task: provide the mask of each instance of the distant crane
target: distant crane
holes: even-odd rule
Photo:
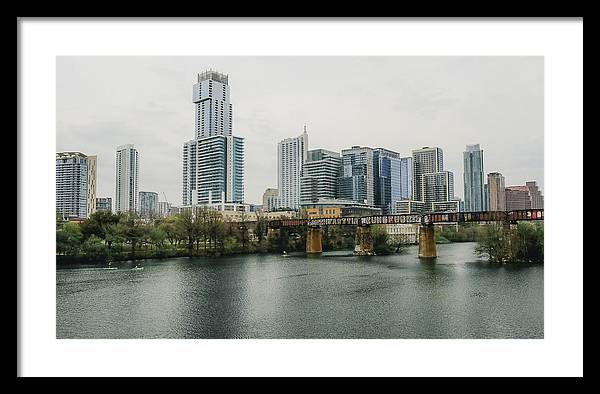
[[[165,202],[168,202],[165,192],[163,190],[163,194]]]

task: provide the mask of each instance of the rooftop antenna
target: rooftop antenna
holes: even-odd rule
[[[306,123],[304,126],[304,133],[307,133],[306,128]]]

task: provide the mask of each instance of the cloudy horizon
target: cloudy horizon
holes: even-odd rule
[[[321,148],[340,152],[354,145],[388,148],[406,156],[425,145],[443,148],[445,169],[454,172],[456,196],[463,198],[463,172],[462,155],[466,145],[479,144],[484,151],[485,173],[500,172],[506,177],[506,185],[524,185],[526,181],[535,180],[544,192],[543,154],[544,150],[544,57],[395,57],[321,57],[315,56],[255,57],[181,57],[59,56],[57,60],[57,151],[79,151],[88,155],[97,155],[97,197],[115,197],[115,157],[117,145],[134,144],[140,154],[139,191],[157,191],[161,202],[165,197],[175,205],[181,205],[182,173],[182,145],[194,137],[194,105],[192,101],[192,89],[197,73],[210,69],[228,74],[233,108],[233,135],[245,138],[245,201],[260,205],[264,189],[277,187],[277,143],[283,139],[300,135],[306,124],[309,150]]]

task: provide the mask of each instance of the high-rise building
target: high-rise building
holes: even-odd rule
[[[467,145],[466,149],[463,153],[464,175],[464,193],[465,211],[470,212],[484,211],[484,185],[485,181],[484,176],[484,162],[483,151],[478,143],[473,145]]]
[[[375,191],[374,152],[372,148],[368,147],[353,146],[352,148],[342,150],[342,174],[339,180],[339,198],[350,200],[369,206],[375,206]]]
[[[138,153],[133,144],[128,144],[117,147],[116,156],[116,185],[115,208],[115,212],[123,212],[132,211],[137,212],[138,208],[138,201],[139,157]]]
[[[87,156],[87,183],[88,183],[86,200],[87,199],[86,205],[87,211],[86,217],[90,217],[96,210],[96,194],[97,162],[97,155]]]
[[[87,156],[80,152],[58,152],[56,155],[56,211],[64,218],[87,218],[96,210],[95,206],[96,186],[96,156]]]
[[[341,159],[339,153],[321,149],[307,151],[307,158],[303,165],[301,182],[300,205],[316,202],[321,198],[334,199],[338,197],[338,180],[341,174]]]
[[[269,212],[273,211],[277,209],[278,189],[272,188],[267,188],[263,194],[263,199],[262,210],[265,212]]]
[[[279,197],[278,200],[278,208],[285,208],[295,210],[299,210],[302,171],[303,165],[307,158],[308,137],[305,126],[303,133],[297,137],[284,139],[278,143],[277,154],[278,190]]]
[[[513,210],[520,210],[531,209],[531,199],[528,186],[510,186],[505,188],[505,192],[506,210],[510,211]]]
[[[506,203],[505,180],[504,176],[500,173],[496,172],[492,172],[487,175],[487,210],[492,211],[506,211]]]
[[[529,191],[531,199],[531,208],[534,209],[543,209],[544,205],[543,194],[542,196],[541,192],[536,184],[536,181],[530,181],[525,183]]]
[[[413,185],[412,200],[425,201],[423,189],[423,174],[436,173],[444,171],[443,160],[443,149],[436,147],[424,147],[420,149],[412,151],[412,164],[413,178],[412,176]]]
[[[99,197],[101,198],[96,198],[96,211],[107,211],[111,212],[112,210],[112,198],[110,197]]]
[[[141,217],[150,219],[158,217],[158,193],[153,192],[139,191],[139,213]]]
[[[232,136],[232,105],[230,102],[230,89],[228,83],[228,75],[223,74],[212,70],[208,70],[198,74],[197,82],[193,87],[193,101],[195,105],[195,139],[214,136]]]
[[[401,200],[401,164],[400,155],[396,152],[382,148],[377,148],[373,150],[374,166],[374,192],[375,206],[380,207],[385,214],[392,211],[392,202]]]
[[[439,171],[441,172],[426,173],[421,175],[422,189],[422,193],[421,193],[423,200],[429,207],[431,203],[438,202],[448,202],[454,200],[454,184],[453,173],[449,171]]]
[[[165,217],[170,216],[171,212],[171,203],[164,201],[159,201],[158,204],[158,216],[161,217]]]
[[[243,203],[244,197],[244,138],[232,136],[232,106],[227,75],[210,70],[199,74],[197,83],[193,87],[193,101],[195,105],[195,138],[183,144],[182,199],[183,205],[218,203],[230,202]]]
[[[408,200],[412,199],[413,178],[412,157],[402,157],[398,160],[400,160],[400,200]]]

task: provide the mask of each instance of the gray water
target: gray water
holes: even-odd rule
[[[183,258],[143,261],[144,270],[131,270],[131,262],[117,263],[118,270],[87,267],[57,269],[57,338],[411,338],[543,338],[543,265],[495,265],[479,259],[473,254],[474,243],[438,244],[438,258],[434,263],[418,261],[416,246],[408,247],[404,255],[353,257],[350,252],[330,252],[316,258],[303,256],[251,255],[216,258]]]

